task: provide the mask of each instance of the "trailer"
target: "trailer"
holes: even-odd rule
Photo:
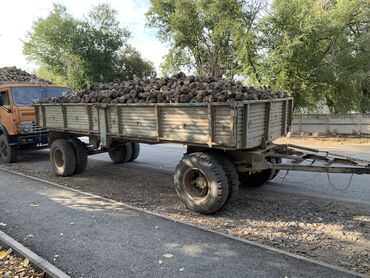
[[[293,145],[276,145],[273,141],[287,134],[291,129],[293,110],[293,98],[282,98],[282,99],[219,103],[195,103],[113,104],[99,103],[95,104],[77,103],[35,104],[37,126],[49,130],[49,140],[51,165],[56,175],[65,176],[81,173],[86,167],[88,155],[106,151],[114,163],[124,163],[133,161],[138,157],[140,150],[140,143],[158,144],[167,143],[179,143],[187,146],[187,151],[177,166],[174,175],[174,182],[177,195],[188,208],[200,213],[209,214],[218,211],[235,197],[240,183],[251,186],[259,186],[276,177],[280,170],[338,173],[370,174],[370,162],[346,157],[330,153]],[[86,136],[90,139],[87,144],[77,138]]]

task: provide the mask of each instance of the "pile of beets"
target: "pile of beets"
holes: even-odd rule
[[[227,102],[253,100],[272,99],[283,98],[287,96],[284,92],[273,91],[269,88],[262,88],[258,89],[253,87],[243,86],[240,82],[224,79],[216,79],[210,76],[187,76],[181,72],[171,77],[155,78],[142,80],[120,81],[115,81],[107,84],[91,85],[85,89],[73,94],[66,95],[62,97],[41,100],[42,103],[140,103],[193,103],[216,102]]]

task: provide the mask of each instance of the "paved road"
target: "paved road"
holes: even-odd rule
[[[123,207],[118,204],[28,178],[8,173],[0,169],[0,222],[6,223],[5,232],[19,241],[69,274],[74,277],[213,277],[352,277],[351,275],[334,269],[279,253],[180,223],[168,220],[152,215]],[[173,258],[167,259],[163,258],[163,254],[174,254]],[[162,267],[158,262],[164,260]]]
[[[323,173],[291,172],[285,177],[285,171],[282,171],[277,178],[257,190],[262,190],[284,192],[301,193],[314,196],[333,198],[335,199],[370,204],[370,175],[362,175],[364,176],[355,175],[349,188],[344,191],[339,191],[347,186],[350,179],[350,175],[336,174],[330,174],[330,178],[333,184],[338,190],[334,189],[329,183],[327,174]],[[149,145],[141,144],[141,152],[138,160],[130,165],[130,167],[147,167],[161,170],[172,174],[176,166],[186,149],[186,148],[179,145],[170,144],[162,145]],[[338,145],[338,147],[324,146],[321,148],[323,149],[349,156],[370,160],[370,146],[342,146]],[[110,161],[109,156],[105,153],[89,157],[94,159]],[[316,148],[320,148],[320,146],[312,146]]]

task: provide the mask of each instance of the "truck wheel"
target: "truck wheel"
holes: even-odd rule
[[[6,163],[12,163],[16,162],[17,158],[17,151],[16,147],[10,145],[7,137],[5,134],[1,134],[3,135],[0,135],[0,158],[1,162]]]
[[[129,162],[132,156],[132,147],[131,143],[125,143],[115,146],[111,146],[108,151],[110,157],[113,162],[119,164]]]
[[[56,175],[61,176],[71,176],[75,172],[76,166],[76,157],[74,149],[71,143],[64,139],[56,139],[52,144],[50,150],[50,158],[52,167]]]
[[[216,158],[223,168],[226,174],[227,179],[229,184],[229,193],[227,198],[227,202],[236,198],[239,189],[239,185],[240,183],[238,173],[235,166],[229,158],[223,154],[219,153],[215,153],[217,154],[211,154]]]
[[[186,154],[184,156],[177,166],[174,175],[174,181],[177,194],[184,204],[190,209],[196,212],[204,214],[211,214],[221,209],[226,203],[229,193],[229,186],[226,174],[223,168],[217,160],[211,155],[199,152],[196,153]]]
[[[138,157],[140,153],[140,144],[136,142],[132,142],[131,144],[132,148],[132,155],[129,161],[135,161]]]
[[[84,143],[80,140],[77,138],[72,138],[67,141],[72,144],[76,157],[76,165],[75,169],[74,174],[78,174],[82,172],[86,169],[88,158],[87,153],[87,149]]]

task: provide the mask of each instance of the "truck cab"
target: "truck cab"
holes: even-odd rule
[[[33,107],[33,103],[38,100],[45,98],[59,97],[72,92],[71,88],[63,86],[58,86],[46,84],[40,84],[26,83],[24,84],[10,84],[0,85],[0,162],[7,163],[11,163],[16,161],[18,151],[33,148],[39,148],[47,145],[48,141],[48,131],[39,127],[36,125],[35,110]]]

